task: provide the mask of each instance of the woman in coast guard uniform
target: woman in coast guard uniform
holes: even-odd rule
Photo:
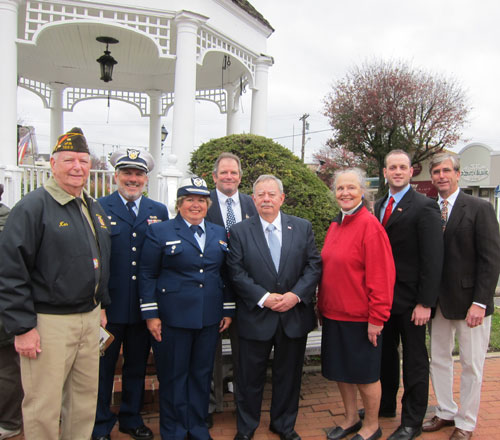
[[[204,179],[193,177],[184,180],[177,193],[177,215],[173,220],[152,225],[148,230],[142,253],[140,268],[140,286],[141,312],[153,337],[153,348],[160,387],[160,431],[162,439],[183,440],[187,437],[196,440],[210,440],[210,435],[205,423],[207,412],[216,345],[219,333],[229,327],[234,311],[234,300],[230,297],[229,289],[225,289],[222,275],[228,250],[225,228],[204,221],[210,202],[209,193]]]

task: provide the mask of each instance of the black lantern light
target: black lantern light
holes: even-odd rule
[[[101,78],[99,78],[105,82],[112,81],[112,76],[114,65],[118,63],[111,55],[108,49],[109,44],[115,44],[119,42],[117,39],[111,37],[102,36],[95,38],[98,42],[106,44],[106,49],[101,57],[96,60],[100,65],[101,71]]]
[[[165,126],[166,125],[162,125],[161,130],[161,144],[163,145],[168,135],[168,132]]]

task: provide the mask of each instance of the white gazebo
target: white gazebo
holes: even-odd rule
[[[244,86],[252,90],[252,101],[250,133],[266,135],[268,72],[274,60],[265,54],[267,41],[274,29],[246,0],[94,0],[0,0],[0,56],[3,65],[0,86],[0,182],[5,184],[4,202],[11,206],[21,197],[23,171],[17,164],[17,87],[26,88],[40,97],[45,108],[50,109],[50,145],[54,145],[58,135],[72,127],[64,127],[64,113],[72,110],[81,101],[92,99],[112,99],[126,102],[137,107],[143,117],[149,118],[149,149],[159,165],[150,179],[149,192],[153,198],[170,204],[174,198],[179,178],[186,173],[190,154],[194,147],[196,100],[212,101],[227,118],[226,134],[240,133],[238,121],[239,99]],[[112,82],[101,81],[96,60],[107,47],[96,37],[111,37],[119,42],[108,46],[112,57],[119,62],[114,69]],[[161,162],[161,119],[171,107],[173,111],[172,133],[172,152]]]

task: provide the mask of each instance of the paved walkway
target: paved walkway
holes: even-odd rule
[[[301,392],[300,409],[296,427],[303,440],[325,440],[325,431],[342,420],[343,407],[339,391],[335,384],[324,379],[318,371],[311,371],[304,375]],[[473,440],[500,439],[500,354],[489,355],[486,361],[482,389],[481,407],[477,426],[473,436]],[[216,440],[232,440],[236,432],[236,422],[232,394],[225,394],[225,411],[214,415],[214,426],[211,431],[211,436]],[[278,440],[278,436],[268,431],[269,419],[269,410],[271,391],[268,383],[265,391],[261,424],[255,434],[254,440]],[[398,408],[397,417],[392,419],[380,418],[380,424],[383,431],[384,440],[399,426],[400,408]],[[435,433],[423,433],[418,439],[427,440],[447,440],[451,434],[453,428],[449,427]],[[145,422],[155,432],[155,439],[159,440],[159,418],[157,412],[152,412],[145,415]],[[460,364],[456,361],[454,390],[458,399],[459,387]],[[119,432],[116,426],[111,435],[112,440],[123,440],[132,438]],[[436,402],[431,385],[429,416],[433,416],[433,406]],[[21,440],[24,436],[18,436],[13,439]]]

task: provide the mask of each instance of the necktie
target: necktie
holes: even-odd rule
[[[133,209],[136,206],[134,202],[129,201],[129,202],[126,203],[127,208],[133,220],[137,219],[136,218],[136,215]]]
[[[203,233],[203,230],[201,226],[197,225],[191,225],[190,228],[193,232],[193,234],[197,234],[196,233],[201,237]]]
[[[233,199],[231,198],[227,198],[226,201],[227,210],[226,225],[226,230],[228,234],[230,229],[236,222],[235,215],[233,209],[232,210]]]
[[[267,226],[266,230],[268,233],[268,243],[272,259],[274,264],[277,272],[279,269],[280,256],[281,250],[281,246],[279,242],[278,238],[274,233],[276,227],[272,224]]]
[[[382,221],[382,225],[385,227],[392,213],[392,210],[394,202],[394,198],[391,196],[385,210],[384,215]]]
[[[445,231],[448,218],[448,201],[446,200],[442,200],[441,213],[441,221],[443,233]]]

